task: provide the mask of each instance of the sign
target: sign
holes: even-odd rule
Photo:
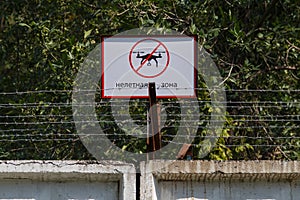
[[[157,98],[184,98],[195,97],[196,78],[197,76],[196,72],[197,66],[196,53],[197,45],[195,37],[185,36],[127,36],[122,36],[102,37],[102,73],[101,80],[102,98],[148,98],[148,82],[156,82],[156,88]]]

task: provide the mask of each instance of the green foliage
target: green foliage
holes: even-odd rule
[[[222,136],[206,159],[226,160],[231,159],[300,159],[299,138],[299,101],[300,77],[299,62],[300,40],[300,6],[297,0],[271,0],[257,1],[243,0],[223,1],[203,0],[199,1],[177,0],[172,1],[160,0],[114,0],[110,1],[82,0],[78,1],[64,0],[19,0],[11,1],[5,0],[0,2],[0,92],[29,91],[49,90],[54,92],[32,93],[17,95],[0,95],[0,107],[2,138],[0,142],[0,159],[91,159],[75,132],[70,104],[64,105],[58,104],[71,102],[71,92],[75,76],[82,61],[99,42],[101,35],[112,35],[130,29],[147,26],[173,30],[186,34],[197,34],[199,43],[209,52],[222,74],[227,92],[228,114]],[[123,141],[118,144],[121,148],[136,152],[145,151],[144,141],[136,141],[124,136]],[[208,117],[211,112],[210,97],[207,91],[199,92],[200,113]],[[118,129],[110,116],[98,115],[109,122],[100,126],[106,127],[112,141],[117,133],[123,134],[122,130]],[[176,133],[176,110],[169,110],[168,126],[163,130],[163,134],[168,135]],[[144,105],[140,102],[132,102],[131,112],[137,115],[136,121],[143,121],[145,116],[145,107],[133,104]],[[200,149],[201,137],[205,135],[205,129],[199,126],[198,137],[194,142],[195,156]],[[52,122],[35,125],[34,130],[14,133],[6,130],[29,129],[24,123],[33,123],[41,121]],[[26,139],[29,134],[39,138],[43,134],[47,134],[48,141],[37,141]],[[289,90],[292,92],[252,92],[255,90]],[[199,81],[198,88],[205,88],[205,82]],[[100,106],[98,112],[111,113]],[[292,116],[287,121],[278,116]],[[267,102],[279,102],[275,107]],[[247,88],[249,92],[236,92]],[[287,105],[280,102],[294,102]],[[20,116],[15,119],[8,116]],[[172,138],[165,137],[166,142]],[[204,121],[210,118],[200,118]],[[241,102],[251,102],[246,104]],[[266,144],[270,146],[260,146]]]

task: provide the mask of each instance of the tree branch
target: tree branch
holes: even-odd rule
[[[297,70],[297,67],[295,66],[276,66],[272,69],[277,70]],[[271,68],[269,71],[272,70]]]

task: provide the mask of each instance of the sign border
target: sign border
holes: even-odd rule
[[[101,42],[101,88],[101,98],[106,99],[116,98],[117,99],[129,99],[127,98],[134,99],[142,99],[149,98],[149,96],[148,95],[144,96],[111,96],[113,95],[108,96],[104,94],[104,44],[104,40],[111,37],[116,38],[145,38],[143,39],[150,38],[148,39],[155,38],[162,38],[167,37],[165,38],[177,37],[181,38],[182,37],[190,37],[194,39],[194,91],[194,95],[177,95],[171,96],[157,95],[157,99],[179,98],[196,98],[197,96],[197,92],[196,87],[198,83],[198,45],[197,47],[198,41],[198,36],[196,35],[102,35],[100,36]]]

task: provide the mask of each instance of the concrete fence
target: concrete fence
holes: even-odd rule
[[[151,161],[141,163],[140,170],[141,177],[137,181],[135,169],[133,165],[119,162],[104,162],[100,161],[96,162],[82,161],[33,161],[0,161],[0,200],[117,200],[135,200],[138,192],[138,199],[145,200],[300,200],[300,162],[294,161],[289,162],[279,161],[242,161],[238,162],[232,161],[225,162],[209,161]]]
[[[151,173],[142,173],[141,182],[141,199],[152,200],[243,200],[300,200],[300,162],[261,161],[243,161],[239,162],[231,161],[227,162],[205,161],[182,161],[170,162],[168,166],[164,168],[159,168],[162,164],[160,161],[142,162],[141,170],[147,172],[151,171]]]
[[[136,189],[135,184],[136,179],[135,172],[133,165],[116,162],[105,162],[61,161],[0,161],[0,200],[120,200],[135,200],[136,194],[135,195]]]

